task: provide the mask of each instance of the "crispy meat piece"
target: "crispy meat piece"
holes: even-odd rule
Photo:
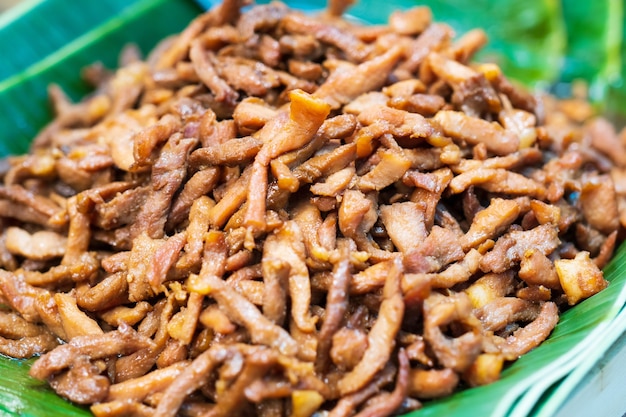
[[[431,51],[435,51],[439,49],[453,38],[454,31],[448,26],[440,23],[432,23],[417,37],[411,40],[409,48],[405,53],[407,57],[405,61],[400,64],[394,74],[402,80],[412,77],[417,71],[422,63]]]
[[[82,356],[75,360],[69,370],[62,374],[53,376],[49,379],[50,385],[57,393],[74,402],[80,404],[90,404],[102,401],[107,395],[110,384],[109,379],[105,376],[100,374],[101,370],[98,366],[92,363],[86,357]]]
[[[310,314],[311,292],[309,277],[309,272],[305,260],[305,248],[302,233],[296,222],[290,221],[284,223],[282,227],[273,234],[268,236],[264,245],[264,253],[270,257],[276,254],[280,254],[280,259],[288,264],[290,269],[289,274],[289,293],[291,300],[291,314],[296,326],[304,332],[311,333],[315,327],[316,318]]]
[[[575,258],[570,260],[566,259],[562,259],[555,261],[554,265],[561,285],[566,295],[568,303],[571,305],[600,291],[608,286],[608,282],[604,279],[602,274],[598,267],[590,260],[589,253],[584,251],[576,254]]]
[[[400,252],[406,253],[413,249],[417,248],[426,237],[427,233],[426,226],[424,220],[424,214],[417,203],[408,202],[385,205],[380,207],[380,217],[393,243]]]
[[[224,79],[219,76],[214,64],[214,54],[206,50],[199,40],[195,40],[192,44],[190,50],[190,57],[195,71],[204,84],[211,90],[215,97],[216,101],[223,102],[228,106],[234,107],[238,97],[237,93]]]
[[[157,392],[162,392],[177,378],[188,365],[188,362],[180,361],[168,367],[155,370],[142,377],[118,383],[110,386],[105,401],[109,402],[114,401],[142,401],[147,397]]]
[[[462,259],[464,255],[461,245],[454,232],[447,228],[435,226],[431,229],[430,234],[415,248],[404,254],[404,264],[407,272],[416,273],[427,273],[439,271],[439,270],[452,262]]]
[[[553,262],[544,254],[539,250],[531,249],[524,252],[523,256],[520,263],[519,277],[530,285],[538,285],[557,290],[561,288],[558,276]]]
[[[348,292],[351,274],[350,272],[349,251],[348,247],[344,246],[339,254],[340,259],[335,264],[333,270],[333,278],[327,296],[327,304],[322,325],[318,337],[316,361],[315,365],[318,372],[325,372],[328,366],[330,352],[333,341],[333,336],[337,330],[341,327],[343,319],[348,309],[349,292]]]
[[[342,395],[353,393],[362,388],[371,381],[376,373],[383,369],[391,354],[394,344],[394,340],[399,329],[404,313],[404,304],[400,287],[403,271],[402,265],[398,257],[392,264],[383,291],[383,300],[380,306],[378,318],[368,334],[368,346],[360,362],[338,382],[338,389]]]
[[[516,151],[519,147],[519,138],[513,133],[504,129],[499,125],[480,119],[469,116],[464,113],[447,110],[442,110],[435,115],[434,119],[441,127],[444,133],[455,139],[465,141],[472,145],[476,145],[480,143],[484,144],[488,150],[498,155],[505,155]]]
[[[10,227],[6,229],[6,249],[13,254],[36,260],[46,260],[57,257],[63,256],[65,252],[65,247],[67,239],[63,236],[52,231],[41,230],[30,235],[26,230],[16,227]]]
[[[364,44],[350,32],[335,25],[331,25],[311,18],[300,13],[290,12],[282,20],[281,24],[286,31],[290,33],[311,35],[320,41],[334,46],[344,52],[352,61],[359,62],[363,61],[369,52],[367,46]]]
[[[476,249],[470,249],[465,255],[463,259],[450,265],[443,271],[436,273],[427,273],[405,274],[405,280],[403,283],[403,290],[407,295],[416,290],[423,291],[426,284],[434,288],[450,288],[457,284],[468,280],[479,270],[479,266],[481,255]]]
[[[57,337],[49,332],[45,331],[40,334],[31,336],[25,336],[18,339],[11,339],[0,336],[0,353],[15,358],[25,359],[51,351],[59,344]]]
[[[187,167],[187,159],[189,152],[198,142],[194,139],[184,139],[179,135],[173,135],[166,143],[152,169],[152,188],[146,201],[140,210],[131,228],[131,234],[133,238],[144,232],[151,238],[159,238],[163,236],[167,215],[173,199],[174,194],[179,188],[186,175]]]
[[[401,49],[396,47],[391,49],[385,53],[364,62],[356,66],[342,66],[335,69],[324,83],[315,91],[314,96],[323,100],[329,104],[333,109],[337,109],[353,100],[357,97],[364,93],[376,90],[383,86],[391,72],[400,58],[402,53]]]
[[[403,403],[407,395],[409,384],[409,360],[404,349],[400,349],[398,355],[398,361],[399,363],[397,375],[396,385],[393,391],[389,393],[383,393],[369,400],[367,406],[355,415],[358,417],[374,417],[382,415],[389,415],[395,412]]]
[[[2,300],[29,322],[37,322],[39,319],[39,314],[36,308],[38,301],[38,297],[43,294],[49,294],[48,290],[35,287],[25,282],[24,276],[18,273],[13,273],[0,269],[0,293],[2,296]]]
[[[504,328],[507,324],[515,322],[529,322],[535,319],[539,313],[540,306],[524,300],[514,297],[500,297],[483,306],[475,311],[476,316],[481,322],[485,331],[496,331]]]
[[[427,369],[415,368],[410,370],[409,383],[409,395],[414,398],[425,399],[440,398],[451,394],[459,383],[459,376],[455,371],[449,368],[439,369]]]
[[[406,173],[410,166],[410,161],[404,157],[403,153],[392,149],[380,152],[380,161],[371,171],[359,178],[357,186],[360,190],[366,192],[375,190],[379,191],[400,179]]]
[[[103,278],[100,282],[89,288],[83,287],[77,291],[76,298],[78,306],[88,311],[98,311],[118,306],[129,301],[129,296],[128,292],[129,284],[125,272],[119,271]]]
[[[241,138],[234,138],[215,146],[197,149],[189,156],[189,164],[193,166],[235,165],[247,162],[253,159],[259,151],[263,145],[262,141],[251,136]]]
[[[203,278],[206,283],[210,285],[209,296],[215,299],[223,310],[233,321],[242,325],[248,329],[253,342],[272,346],[288,355],[293,355],[297,349],[296,343],[285,330],[269,321],[255,306],[229,286],[223,281],[214,276],[208,275]]]
[[[472,313],[472,307],[469,298],[463,293],[457,293],[447,297],[443,297],[438,294],[431,295],[424,303],[424,337],[442,366],[461,373],[470,366],[482,350],[480,332],[480,323]],[[448,337],[442,332],[442,326],[450,326],[459,321],[466,328],[466,332],[458,336]]]
[[[517,173],[499,168],[494,169],[490,168],[478,168],[478,169],[465,172],[458,175],[451,180],[449,188],[452,193],[458,193],[462,192],[471,186],[483,189],[490,192],[497,193],[517,195],[528,195],[534,197],[542,198],[546,193],[546,189],[539,183],[532,179]]]
[[[556,249],[560,243],[558,235],[558,231],[553,225],[547,224],[525,231],[514,231],[510,232],[498,239],[493,249],[489,252],[481,259],[480,266],[483,271],[504,272],[516,263],[520,262],[525,253],[530,250],[537,250],[547,256]]]
[[[168,386],[153,415],[160,417],[175,416],[187,396],[205,384],[211,373],[218,365],[231,356],[238,354],[234,349],[226,346],[215,345],[198,356],[192,363],[185,367],[179,376]]]
[[[403,35],[414,35],[422,33],[430,24],[432,20],[432,11],[427,7],[422,6],[420,7],[414,7],[405,11],[396,11],[391,14],[389,18],[389,25],[394,32]]]
[[[476,247],[488,239],[492,239],[496,237],[512,224],[516,220],[520,213],[520,207],[517,201],[494,198],[491,201],[489,206],[475,215],[469,230],[462,238],[461,244],[464,249]]]
[[[515,359],[539,345],[542,341],[546,339],[556,325],[559,319],[557,305],[552,302],[547,302],[542,305],[537,318],[527,325],[517,330],[510,336],[505,339],[494,336],[494,342],[503,356],[509,360]]]
[[[609,175],[583,175],[581,182],[582,189],[580,196],[581,209],[584,216],[591,226],[607,235],[618,229],[618,211],[615,192],[615,188]]]
[[[88,316],[87,314],[78,308],[77,302],[75,297],[69,294],[61,293],[54,294],[54,300],[57,306],[63,329],[65,334],[69,341],[76,337],[88,335],[102,335],[103,331],[96,321]]]
[[[192,209],[194,202],[201,199],[207,194],[215,188],[219,180],[220,169],[213,167],[197,171],[184,185],[182,190],[175,199],[171,206],[171,210],[168,216],[166,224],[166,230],[170,230],[184,220],[187,216],[191,217],[190,210]]]
[[[94,335],[78,336],[72,339],[66,344],[60,345],[53,350],[41,356],[38,360],[34,362],[29,372],[30,375],[38,379],[44,379],[72,365],[78,358],[86,356],[93,360],[127,354],[152,345],[152,342],[147,338],[138,334],[129,326],[124,325],[113,331],[98,335]]]
[[[148,197],[150,191],[148,187],[138,187],[122,191],[117,194],[109,201],[97,202],[94,209],[94,214],[93,223],[100,228],[106,230],[112,230],[123,225],[132,224],[135,220],[138,213]]]

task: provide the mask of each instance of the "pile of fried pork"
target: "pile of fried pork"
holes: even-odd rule
[[[30,375],[47,381],[60,396],[89,407],[95,416],[389,416],[420,408],[423,401],[499,380],[501,368],[546,340],[557,323],[561,312],[607,287],[602,270],[612,256],[626,224],[626,138],[580,100],[559,101],[531,94],[507,79],[496,65],[470,61],[487,40],[480,29],[457,37],[448,25],[435,22],[425,6],[392,13],[386,26],[362,26],[341,17],[348,3],[333,0],[321,15],[303,14],[277,2],[243,9],[241,0],[227,1],[195,19],[181,34],[163,41],[144,61],[131,46],[122,53],[120,69],[112,72],[96,64],[83,71],[96,90],[79,103],[71,103],[57,86],[49,88],[57,117],[35,138],[29,155],[7,157],[1,164],[0,220],[0,353],[17,358],[37,357]]]

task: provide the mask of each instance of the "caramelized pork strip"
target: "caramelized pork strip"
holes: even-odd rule
[[[44,354],[56,348],[59,344],[57,337],[49,332],[45,331],[37,335],[20,337],[19,339],[11,339],[0,336],[0,353],[7,356],[15,358],[25,359],[33,357],[37,355]]]
[[[272,159],[280,155],[306,145],[312,139],[330,112],[330,107],[320,100],[300,90],[294,90],[289,93],[290,102],[289,113],[281,113],[265,125],[258,133],[258,137],[263,143],[252,165],[251,174],[247,199],[248,203],[244,224],[254,230],[262,230],[265,226],[265,215],[267,188],[267,167]]]
[[[65,252],[65,247],[67,239],[63,236],[55,232],[43,230],[30,234],[26,230],[16,227],[10,227],[6,229],[6,248],[13,254],[36,260],[45,260],[63,256]]]
[[[101,374],[101,368],[83,356],[76,359],[70,368],[65,372],[61,374],[51,376],[49,379],[50,386],[60,395],[77,404],[90,404],[100,402],[106,397],[110,384],[109,378]]]
[[[537,346],[548,337],[556,325],[559,319],[558,308],[554,302],[545,302],[541,307],[539,314],[535,320],[523,327],[517,330],[510,336],[505,339],[499,338],[495,338],[494,340],[500,351],[506,359],[511,360],[517,358]]]
[[[55,293],[54,300],[57,306],[59,315],[64,332],[69,341],[76,337],[92,335],[102,335],[104,332],[97,322],[84,312],[78,308],[77,302],[75,297],[69,294],[63,293]]]
[[[411,40],[410,47],[403,54],[407,57],[398,67],[394,74],[398,79],[402,80],[414,77],[420,66],[430,52],[438,50],[448,42],[453,37],[454,33],[450,27],[444,24],[438,23],[432,23],[417,37]]]
[[[206,26],[214,22],[216,13],[206,13],[200,15],[193,20],[176,38],[158,58],[155,64],[156,69],[161,69],[174,67],[177,62],[183,59],[188,52],[192,40],[198,36],[204,30]]]
[[[344,396],[339,400],[334,408],[328,414],[329,417],[347,417],[353,415],[359,405],[363,403],[380,391],[381,387],[393,381],[394,374],[396,373],[395,367],[388,363],[381,371],[377,373],[373,381],[372,381],[364,387],[353,393]]]
[[[155,370],[142,377],[126,381],[111,385],[106,400],[107,402],[116,401],[126,401],[130,400],[137,401],[142,401],[151,394],[164,391],[182,372],[189,364],[187,361],[182,361],[168,367]]]
[[[400,408],[407,395],[409,384],[409,360],[404,349],[400,349],[398,355],[398,370],[396,380],[396,385],[393,391],[389,393],[382,393],[369,401],[367,406],[356,415],[356,417],[374,417],[382,415],[390,415]]]
[[[174,417],[186,398],[197,389],[206,383],[212,371],[223,362],[229,358],[238,354],[233,347],[219,345],[215,345],[210,348],[194,359],[192,363],[185,367],[179,376],[168,386],[155,411],[153,416],[162,417]]]
[[[350,32],[335,25],[331,25],[304,15],[300,13],[290,12],[282,19],[281,24],[286,31],[291,33],[311,35],[320,41],[334,46],[343,51],[350,60],[354,62],[361,62],[365,60],[369,51],[366,45],[364,44]]]
[[[138,417],[148,417],[153,415],[153,408],[142,403],[122,401],[112,401],[110,402],[102,402],[91,405],[90,410],[96,417],[119,417],[131,415]]]
[[[110,325],[117,327],[123,323],[133,326],[145,318],[147,313],[152,310],[152,305],[145,301],[137,303],[132,307],[122,306],[118,306],[99,314],[100,318]]]
[[[185,219],[190,214],[190,210],[196,200],[200,199],[212,191],[219,182],[220,169],[215,167],[211,167],[199,171],[192,175],[184,185],[182,191],[176,197],[171,206],[171,211],[169,212],[166,224],[166,230],[171,230]],[[189,162],[191,163],[191,157]]]
[[[151,238],[158,238],[163,237],[169,209],[175,194],[185,178],[187,170],[187,158],[190,151],[198,142],[194,139],[183,139],[181,134],[172,136],[166,143],[152,169],[152,189],[145,203],[137,215],[135,221],[131,226],[131,234],[133,238],[144,232]]]
[[[154,155],[158,149],[159,145],[167,141],[172,135],[180,130],[181,126],[181,122],[174,115],[166,115],[157,123],[140,131],[131,138],[133,145],[133,151],[134,161],[132,169],[139,169],[146,165],[154,162]]]
[[[245,390],[252,383],[261,378],[271,370],[278,362],[278,355],[276,351],[264,348],[258,348],[248,352],[245,356],[245,361],[240,373],[228,389],[219,395],[217,400],[216,407],[211,410],[208,416],[225,417],[239,413],[246,405],[246,399]]]
[[[239,165],[253,159],[261,148],[264,143],[259,139],[249,136],[242,138],[234,138],[218,145],[197,149],[190,155],[189,162],[191,166],[202,166]]]
[[[176,264],[176,269],[186,269],[202,263],[202,253],[204,246],[205,233],[209,229],[210,219],[210,211],[215,205],[214,201],[210,198],[206,196],[200,196],[193,201],[189,214],[189,223],[185,232],[186,238],[184,249],[184,253],[178,260]]]
[[[71,265],[59,265],[51,267],[46,272],[32,271],[23,271],[23,275],[26,283],[40,287],[54,287],[59,288],[72,282],[79,283],[92,279],[97,275],[99,267],[99,263],[93,252],[84,252],[80,257],[77,262]]]
[[[415,248],[404,254],[404,264],[407,272],[414,273],[430,273],[438,271],[450,263],[461,260],[464,256],[463,250],[457,237],[456,233],[448,228],[438,226],[434,226],[431,230],[430,234]]]
[[[45,289],[36,287],[26,283],[24,277],[18,273],[13,273],[0,269],[0,294],[2,297],[2,301],[12,308],[13,310],[17,312],[28,322],[35,323],[39,320],[39,314],[36,307],[39,296],[53,293]]]
[[[481,322],[485,331],[496,331],[501,329],[510,323],[517,322],[531,322],[538,316],[540,307],[539,305],[513,297],[499,297],[474,312],[476,316]]]
[[[332,337],[339,328],[348,309],[350,276],[351,278],[349,251],[348,247],[344,246],[338,254],[339,258],[336,262],[333,269],[333,279],[327,295],[326,308],[322,325],[318,337],[318,343],[315,367],[318,372],[325,372],[329,364],[329,356],[332,343]]]
[[[537,250],[547,256],[556,249],[560,243],[558,235],[558,231],[555,226],[548,224],[540,225],[534,229],[523,231],[511,231],[496,241],[495,247],[481,258],[480,266],[483,271],[503,272],[520,262],[525,253],[529,250]]]
[[[99,311],[114,307],[128,302],[128,282],[125,272],[119,271],[105,277],[99,282],[91,287],[78,290],[76,296],[78,306],[88,311]]]
[[[582,212],[589,224],[606,235],[618,229],[618,210],[616,200],[615,188],[609,175],[582,175],[582,188],[580,198]]]
[[[40,335],[45,329],[39,325],[27,321],[16,313],[10,312],[0,311],[0,335],[9,339],[18,339],[22,337],[30,337]]]
[[[86,356],[93,360],[110,357],[118,355],[125,355],[152,345],[152,341],[147,338],[140,335],[129,326],[124,325],[115,330],[99,335],[79,336],[72,339],[66,344],[60,345],[53,350],[41,356],[38,360],[34,362],[29,372],[32,377],[39,379],[45,379],[57,372],[71,366],[75,359],[80,356]]]
[[[462,173],[456,176],[451,180],[449,188],[451,193],[456,194],[463,192],[472,185],[490,192],[515,195],[528,195],[533,197],[542,198],[546,195],[546,189],[538,182],[521,174],[499,168],[495,169],[487,168],[478,168],[478,169]]]
[[[290,265],[286,262],[282,260],[264,256],[262,262],[264,286],[263,303],[263,314],[270,320],[279,326],[283,325],[287,316],[287,308],[288,282],[290,271]]]
[[[380,161],[372,170],[358,179],[357,186],[360,190],[366,192],[375,190],[379,191],[399,180],[407,171],[410,167],[410,161],[404,157],[403,153],[397,150],[391,149],[380,151]]]
[[[356,66],[339,67],[334,70],[324,83],[315,91],[314,96],[323,100],[329,104],[333,109],[337,109],[353,100],[360,95],[367,92],[376,90],[383,86],[394,67],[400,59],[403,51],[398,47],[394,47],[385,53],[364,62]]]
[[[519,147],[519,138],[513,133],[502,128],[499,124],[490,122],[469,116],[464,113],[447,110],[441,110],[435,115],[434,119],[441,127],[446,135],[448,135],[455,139],[466,141],[473,146],[483,142],[488,150],[498,155],[505,155],[517,151]]]
[[[457,373],[453,370],[449,368],[439,369],[427,369],[415,368],[410,371],[408,392],[410,397],[424,399],[440,398],[451,394],[459,383],[460,379]]]
[[[69,265],[73,264],[79,260],[83,253],[87,251],[89,247],[91,236],[90,221],[88,215],[94,205],[78,196],[74,196],[67,200],[67,210],[69,218],[69,226],[66,249],[61,264],[65,265]]]
[[[458,372],[462,372],[470,366],[482,350],[482,340],[480,334],[480,323],[473,315],[470,300],[464,293],[457,293],[448,297],[444,297],[439,294],[432,294],[424,303],[424,337],[442,366],[449,368]],[[449,337],[444,334],[441,327],[451,325],[454,321],[459,321],[469,328],[467,332],[457,337]]]
[[[380,217],[393,243],[400,252],[405,253],[417,247],[426,238],[427,234],[426,226],[424,222],[424,214],[420,209],[418,204],[411,202],[405,202],[401,203],[396,203],[389,205],[384,205],[380,207]]]
[[[531,249],[524,252],[523,256],[520,263],[519,277],[530,285],[540,285],[548,288],[557,290],[561,288],[558,276],[553,262],[544,254],[539,250]]]
[[[181,253],[187,242],[187,238],[186,233],[180,232],[168,238],[158,247],[154,253],[154,258],[147,272],[147,279],[153,290],[153,291],[157,292],[159,286],[167,279],[167,275],[171,268],[176,264],[180,257]]]
[[[282,227],[267,237],[263,248],[264,256],[272,257],[276,254],[280,254],[280,259],[288,264],[290,268],[288,289],[291,300],[291,315],[297,327],[306,333],[310,333],[315,329],[316,318],[312,316],[310,312],[311,298],[311,289],[308,269],[306,265],[305,256],[306,252],[303,241],[302,233],[296,222],[292,221],[284,222]]]
[[[463,259],[450,265],[443,271],[436,273],[425,273],[405,274],[405,279],[403,282],[403,291],[406,295],[411,294],[414,290],[423,291],[425,285],[435,288],[450,288],[457,284],[469,280],[479,269],[479,265],[481,257],[480,252],[475,249],[470,249],[465,255]]]
[[[461,244],[465,250],[479,245],[488,239],[491,239],[497,236],[505,230],[516,220],[520,213],[520,208],[518,203],[514,200],[508,200],[497,198],[491,200],[489,206],[475,215],[469,230],[462,238]]]
[[[282,328],[274,324],[270,321],[249,301],[220,279],[214,276],[208,275],[200,278],[209,286],[208,295],[216,300],[224,312],[228,315],[230,319],[248,329],[253,342],[275,347],[277,349],[287,355],[293,355],[297,350],[297,344],[289,334]]]
[[[339,392],[343,395],[352,393],[360,389],[373,379],[374,375],[382,369],[390,357],[395,343],[394,339],[400,327],[404,312],[404,303],[401,290],[401,282],[403,270],[399,257],[392,263],[383,291],[383,299],[377,319],[368,335],[368,346],[361,360],[351,371],[347,373],[339,380],[338,385]]]
[[[209,216],[210,224],[218,228],[222,227],[240,207],[246,200],[252,172],[251,166],[248,166],[240,176],[229,185],[225,193],[210,211]]]

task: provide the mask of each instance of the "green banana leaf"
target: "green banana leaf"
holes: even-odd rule
[[[30,44],[31,48],[19,49],[19,55],[7,51],[2,57],[24,56],[19,62],[33,62],[0,81],[0,125],[3,131],[3,139],[0,143],[0,155],[24,153],[33,137],[52,116],[47,97],[47,87],[51,82],[61,85],[71,98],[78,99],[89,91],[88,85],[81,80],[80,69],[95,62],[100,62],[110,68],[115,68],[121,48],[128,42],[135,43],[145,54],[161,39],[182,29],[201,9],[192,1],[150,0],[129,1],[125,0],[115,0],[80,2],[80,9],[76,8],[77,3],[66,0],[47,0],[29,3],[32,7],[28,13],[19,13],[14,27],[12,22],[4,22],[4,26],[0,26],[0,36],[2,49],[14,44],[19,45],[26,32],[30,35],[26,38],[39,39],[49,35],[48,25],[54,27],[61,47],[49,49],[49,45],[43,45],[40,51],[36,43]],[[83,13],[100,16],[101,23],[83,30],[71,24],[75,21],[80,22]],[[63,21],[65,14],[74,14],[75,19]],[[61,21],[59,25],[49,25],[58,17]],[[46,12],[44,23],[40,14]]]
[[[34,135],[51,117],[46,90],[50,83],[59,83],[72,98],[78,99],[89,90],[79,79],[80,68],[98,60],[113,69],[121,46],[132,40],[146,53],[160,39],[180,29],[202,9],[192,0],[103,0],[79,3],[68,0],[30,0],[0,17],[0,56],[4,56],[0,71],[0,155],[23,153]],[[477,0],[471,3],[463,0],[390,1],[362,0],[349,10],[353,17],[372,24],[384,23],[393,10],[425,3],[432,8],[436,20],[448,22],[459,34],[477,26],[486,29],[491,41],[479,58],[497,61],[507,75],[531,87],[567,90],[572,81],[583,80],[590,85],[593,99],[616,119],[626,114],[625,59],[623,16],[623,2],[615,0],[581,2],[574,0]],[[466,390],[441,400],[426,402],[423,409],[409,415],[414,417],[441,416],[472,416],[541,415],[567,396],[575,378],[581,378],[581,369],[590,368],[609,346],[608,342],[595,344],[599,338],[614,340],[623,329],[611,327],[624,303],[626,295],[626,246],[623,245],[604,273],[611,284],[608,289],[566,312],[548,341],[507,368],[498,382],[488,386]],[[89,416],[89,411],[57,397],[46,384],[28,377],[29,362],[0,357],[0,416]],[[323,0],[307,1],[287,1],[291,6],[305,10],[320,10],[325,6]],[[543,394],[546,408],[537,402]],[[566,383],[549,388],[563,378]]]

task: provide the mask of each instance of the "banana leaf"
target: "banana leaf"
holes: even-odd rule
[[[96,62],[100,62],[107,67],[115,69],[121,48],[127,43],[133,42],[146,54],[158,41],[173,33],[180,31],[201,9],[192,1],[150,0],[129,1],[123,0],[112,0],[81,3],[81,8],[68,7],[68,0],[45,0],[46,22],[61,20],[59,25],[49,25],[57,28],[56,36],[63,39],[60,48],[47,51],[41,56],[36,43],[31,44],[32,48],[21,49],[19,54],[6,53],[3,57],[24,56],[23,63],[34,58],[34,62],[0,81],[0,125],[3,129],[3,139],[0,143],[0,155],[19,154],[27,151],[29,143],[40,129],[52,116],[47,97],[47,86],[52,83],[60,84],[71,98],[78,99],[89,91],[89,86],[80,78],[81,69]],[[10,45],[26,33],[29,38],[36,39],[48,36],[47,25],[42,24],[40,12],[41,2],[37,2],[30,13],[20,14],[15,26],[6,22],[0,29],[1,45]],[[79,21],[84,12],[88,15],[100,15],[103,23],[84,31],[71,27],[74,21]],[[75,14],[75,19],[63,21],[65,14]],[[118,3],[124,7],[103,6]]]
[[[195,2],[188,0],[104,0],[78,3],[67,0],[30,0],[0,18],[0,52],[5,58],[0,70],[0,155],[17,154],[27,150],[30,140],[51,117],[46,95],[47,86],[53,82],[61,85],[71,98],[78,99],[88,92],[88,87],[79,80],[80,68],[97,61],[114,68],[120,48],[132,40],[145,54],[160,39],[181,29],[200,9]],[[479,0],[470,3],[460,0],[394,0],[388,1],[362,0],[350,9],[350,16],[372,24],[384,23],[393,10],[425,3],[432,8],[436,20],[447,22],[460,33],[472,28],[483,27],[492,40],[479,59],[497,61],[509,76],[531,87],[568,86],[572,81],[583,80],[597,91],[593,98],[617,115],[626,114],[626,89],[623,84],[625,51],[622,2],[613,0],[590,3],[573,0],[534,0],[518,1]],[[600,357],[610,343],[595,343],[601,338],[614,340],[622,330],[612,328],[613,321],[624,304],[626,293],[626,246],[622,245],[604,274],[611,283],[608,289],[566,312],[549,340],[504,370],[501,380],[491,385],[466,390],[444,399],[426,402],[423,408],[409,416],[465,416],[546,415],[538,401],[544,395],[545,404],[554,404],[566,397],[574,383],[550,386],[564,378],[580,378],[581,369],[592,367],[591,357]],[[31,379],[27,374],[30,361],[19,361],[0,357],[0,416],[88,416],[89,412],[60,398],[44,383]],[[322,10],[325,2],[300,0],[286,3],[304,10]],[[216,0],[205,0],[205,6],[213,4]]]

